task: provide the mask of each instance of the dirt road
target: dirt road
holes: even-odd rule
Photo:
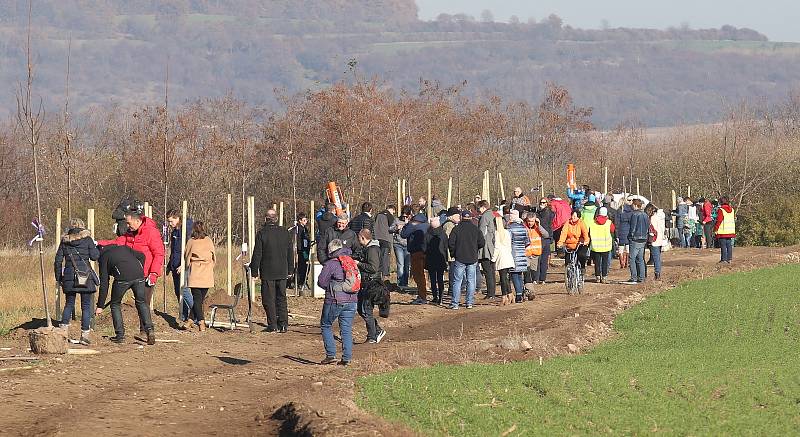
[[[287,334],[235,331],[181,332],[169,327],[170,316],[156,316],[158,338],[181,341],[148,346],[134,341],[119,346],[100,336],[111,334],[108,314],[100,318],[93,348],[102,352],[98,355],[49,357],[25,370],[0,370],[0,428],[3,436],[184,435],[406,435],[412,432],[364,413],[354,405],[357,377],[407,366],[422,366],[436,363],[495,362],[546,357],[570,352],[568,345],[583,349],[609,335],[614,314],[647,296],[686,280],[784,262],[798,249],[737,248],[733,266],[719,266],[717,251],[673,251],[665,254],[664,281],[637,286],[588,283],[583,296],[569,297],[560,282],[538,287],[535,301],[502,307],[479,300],[473,310],[450,311],[442,307],[409,305],[412,296],[395,292],[391,318],[380,321],[388,333],[381,345],[362,344],[366,333],[361,319],[356,319],[354,363],[348,367],[316,365],[324,355],[318,324],[321,301],[294,297],[289,302],[291,312],[307,316],[294,319]],[[0,357],[28,354],[24,328],[0,339]],[[135,311],[126,307],[125,318],[129,332],[135,331]],[[629,275],[614,263],[611,279],[624,281]],[[32,364],[0,360],[0,369]],[[561,282],[563,269],[553,269],[549,278]],[[529,351],[516,348],[522,339],[530,344]]]

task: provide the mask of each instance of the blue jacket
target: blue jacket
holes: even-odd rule
[[[525,273],[528,269],[528,262],[526,254],[526,249],[530,242],[527,230],[522,223],[513,222],[508,225],[508,232],[510,232],[512,253],[515,266],[513,270],[516,273]]]
[[[410,223],[404,226],[400,234],[401,238],[407,239],[407,249],[409,253],[424,252],[425,248],[425,235],[429,227],[427,220],[423,214],[418,214],[412,219],[415,221],[422,221],[422,223]]]
[[[569,199],[573,200],[573,210],[581,210],[586,197],[584,190],[576,190],[574,191],[570,188],[568,188],[567,193]]]
[[[650,220],[646,213],[640,209],[632,213],[630,220],[630,230],[628,234],[628,238],[630,242],[647,242],[649,234]]]
[[[167,267],[168,271],[176,273],[181,264],[181,258],[180,254],[181,248],[181,228],[180,226],[170,232],[170,255]],[[191,235],[193,227],[193,220],[187,217],[186,224],[187,237]],[[186,237],[184,244],[189,240]]]
[[[629,244],[628,238],[630,230],[631,225],[630,224],[631,217],[633,210],[631,205],[624,204],[622,210],[618,215],[617,222],[615,223],[616,229],[616,234],[618,238],[618,244],[623,246]]]

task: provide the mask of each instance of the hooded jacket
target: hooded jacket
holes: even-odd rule
[[[444,227],[442,226],[435,228],[430,226],[425,235],[425,268],[430,271],[443,271],[447,268],[448,254],[447,236]]]
[[[335,303],[339,304],[348,303],[358,303],[358,293],[334,292],[331,287],[333,282],[341,282],[345,280],[344,271],[340,262],[337,257],[340,256],[351,256],[352,252],[349,248],[345,247],[329,254],[318,277],[317,284],[319,287],[325,289],[325,298],[324,303],[328,304]]]
[[[723,210],[727,213],[733,213],[734,209],[729,205],[721,205],[717,213],[714,229],[715,233],[718,232],[721,225],[724,219]],[[717,234],[716,233],[717,238],[736,238],[735,232],[730,234]]]
[[[104,240],[99,242],[100,246],[117,245],[124,245],[144,254],[145,258],[144,271],[146,276],[153,275],[157,278],[159,277],[164,259],[164,247],[161,238],[161,234],[154,220],[145,216],[141,216],[142,222],[140,228],[136,231],[130,230],[123,235],[113,240]]]
[[[134,250],[127,246],[112,245],[103,248],[98,263],[100,275],[100,281],[97,305],[98,309],[106,307],[106,298],[108,294],[110,276],[114,276],[116,282],[130,282],[139,280],[143,281],[145,276],[144,274],[143,265],[145,258],[142,253]]]
[[[362,278],[362,287],[369,279],[380,280],[380,243],[375,239],[371,239],[361,251],[361,259],[358,260],[358,265]]]
[[[622,207],[622,211],[619,213],[617,223],[617,231],[618,243],[622,246],[629,245],[629,241],[630,225],[631,217],[633,213],[633,209],[631,205],[626,204]]]
[[[337,219],[336,215],[326,210],[318,221],[318,230],[320,236],[324,235],[328,228],[334,227],[338,219]]]
[[[54,262],[55,278],[61,285],[63,293],[94,293],[99,280],[95,275],[90,273],[90,279],[85,288],[74,283],[75,271],[73,260],[81,272],[87,272],[90,268],[89,260],[98,260],[100,255],[99,251],[92,238],[89,230],[77,228],[72,228],[63,236],[56,253]]]
[[[425,252],[425,235],[429,227],[426,216],[420,213],[413,217],[412,221],[418,223],[410,223],[404,226],[400,235],[407,240],[407,248],[409,253]]]

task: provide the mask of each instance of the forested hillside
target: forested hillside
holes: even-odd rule
[[[188,0],[144,1],[34,0],[33,37],[36,68],[36,88],[50,109],[63,106],[68,48],[71,44],[70,84],[73,112],[85,111],[94,105],[138,106],[162,101],[166,65],[170,67],[170,99],[180,102],[200,97],[218,97],[230,92],[252,104],[274,106],[276,90],[288,94],[320,88],[349,77],[352,65],[362,76],[376,75],[393,87],[416,91],[422,79],[446,85],[465,84],[464,92],[473,96],[491,93],[512,99],[539,102],[548,80],[568,87],[578,103],[595,108],[593,122],[599,126],[612,126],[626,120],[639,120],[651,126],[714,120],[742,99],[775,102],[800,83],[800,45],[768,42],[760,32],[726,26],[720,29],[695,30],[686,28],[662,30],[632,29],[584,30],[568,27],[556,16],[506,23],[479,21],[465,15],[443,15],[433,22],[419,21],[413,0],[275,0]],[[0,83],[0,116],[13,114],[15,85],[25,75],[24,54],[28,9],[26,0],[0,0]]]

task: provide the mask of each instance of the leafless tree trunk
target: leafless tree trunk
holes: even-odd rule
[[[40,135],[45,116],[45,111],[40,97],[38,107],[32,102],[33,80],[33,68],[31,52],[31,32],[32,10],[32,0],[29,0],[28,22],[26,56],[27,60],[27,80],[25,85],[20,84],[16,98],[17,106],[17,121],[20,127],[26,131],[27,142],[31,148],[34,171],[34,180],[37,210],[37,225],[42,227],[42,214],[39,175],[38,150]],[[40,231],[37,240],[37,244],[39,252],[41,284],[47,326],[51,328],[52,324],[46,287],[42,236]]]

